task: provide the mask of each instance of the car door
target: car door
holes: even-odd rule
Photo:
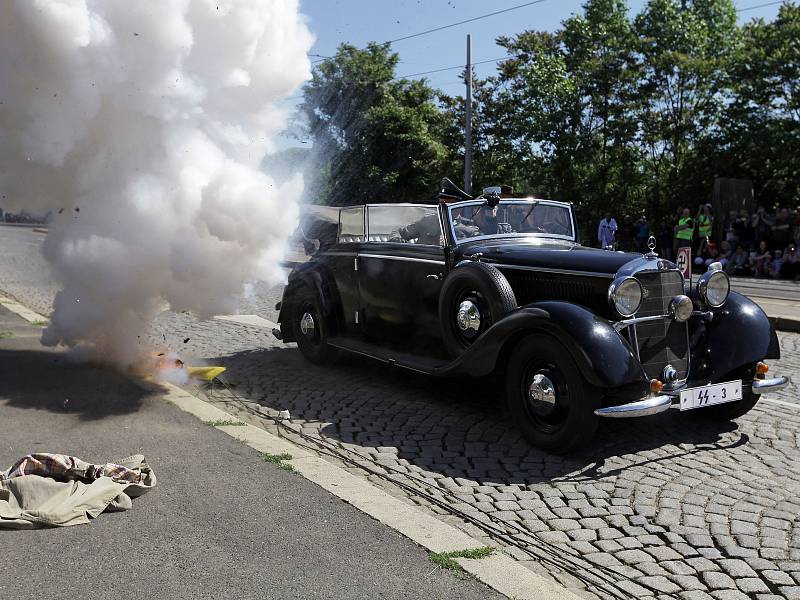
[[[364,333],[371,341],[403,346],[409,350],[437,349],[442,345],[438,317],[438,301],[445,269],[445,256],[438,207],[429,205],[388,204],[367,206],[367,239],[360,247],[358,254],[359,291]]]
[[[335,246],[326,251],[326,261],[330,266],[335,280],[340,302],[341,312],[339,316],[342,326],[341,333],[353,338],[361,336],[362,323],[360,321],[360,298],[358,264],[358,253],[365,239],[365,206],[360,206],[340,208],[337,241]]]

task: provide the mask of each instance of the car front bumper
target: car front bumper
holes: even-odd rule
[[[680,391],[670,393],[650,396],[640,400],[620,405],[605,407],[595,410],[594,413],[599,416],[609,418],[628,418],[646,416],[663,412],[672,408],[679,408]],[[752,391],[758,395],[779,390],[787,386],[791,379],[787,376],[778,376],[766,379],[757,379],[752,382]]]

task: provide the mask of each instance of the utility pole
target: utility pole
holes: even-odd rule
[[[472,84],[471,61],[471,35],[467,33],[466,58],[466,71],[465,75],[466,95],[465,110],[466,108],[465,137],[464,190],[470,195],[472,192]]]

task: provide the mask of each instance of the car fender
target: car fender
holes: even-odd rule
[[[331,324],[332,333],[335,333],[335,328],[338,321],[336,311],[338,305],[338,292],[334,283],[333,275],[323,266],[315,262],[308,262],[299,265],[293,269],[288,278],[287,284],[283,292],[278,319],[281,330],[281,339],[285,342],[295,341],[293,332],[289,322],[289,317],[291,313],[295,295],[300,288],[306,287],[316,292],[320,301],[321,309]]]
[[[571,354],[589,383],[604,388],[614,388],[647,381],[640,363],[627,341],[619,335],[609,322],[599,317],[584,307],[570,303],[554,301],[545,301],[528,304],[517,309],[492,326],[460,357],[436,373],[443,375],[464,372],[479,375],[484,375],[492,372],[505,352],[511,351],[518,341],[524,336],[536,333],[548,334],[564,344]]]
[[[744,366],[760,361],[765,358],[780,359],[779,342],[774,328],[764,311],[754,302],[745,296],[736,292],[731,292],[722,307],[712,310],[713,317],[707,325],[708,347],[708,358],[711,368],[711,381],[719,381],[728,374]]]

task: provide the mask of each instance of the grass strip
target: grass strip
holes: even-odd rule
[[[278,454],[262,453],[261,455],[262,459],[277,466],[285,471],[293,473],[298,473],[294,466],[283,461],[291,460],[292,456],[287,453]]]
[[[210,420],[208,421],[204,421],[205,424],[213,427],[226,426],[243,426],[247,425],[244,422],[232,420]]]
[[[443,553],[428,553],[429,560],[438,566],[456,573],[462,574],[466,574],[462,566],[453,559],[459,558],[474,559],[481,559],[490,556],[496,549],[486,546],[477,548],[454,551]]]

